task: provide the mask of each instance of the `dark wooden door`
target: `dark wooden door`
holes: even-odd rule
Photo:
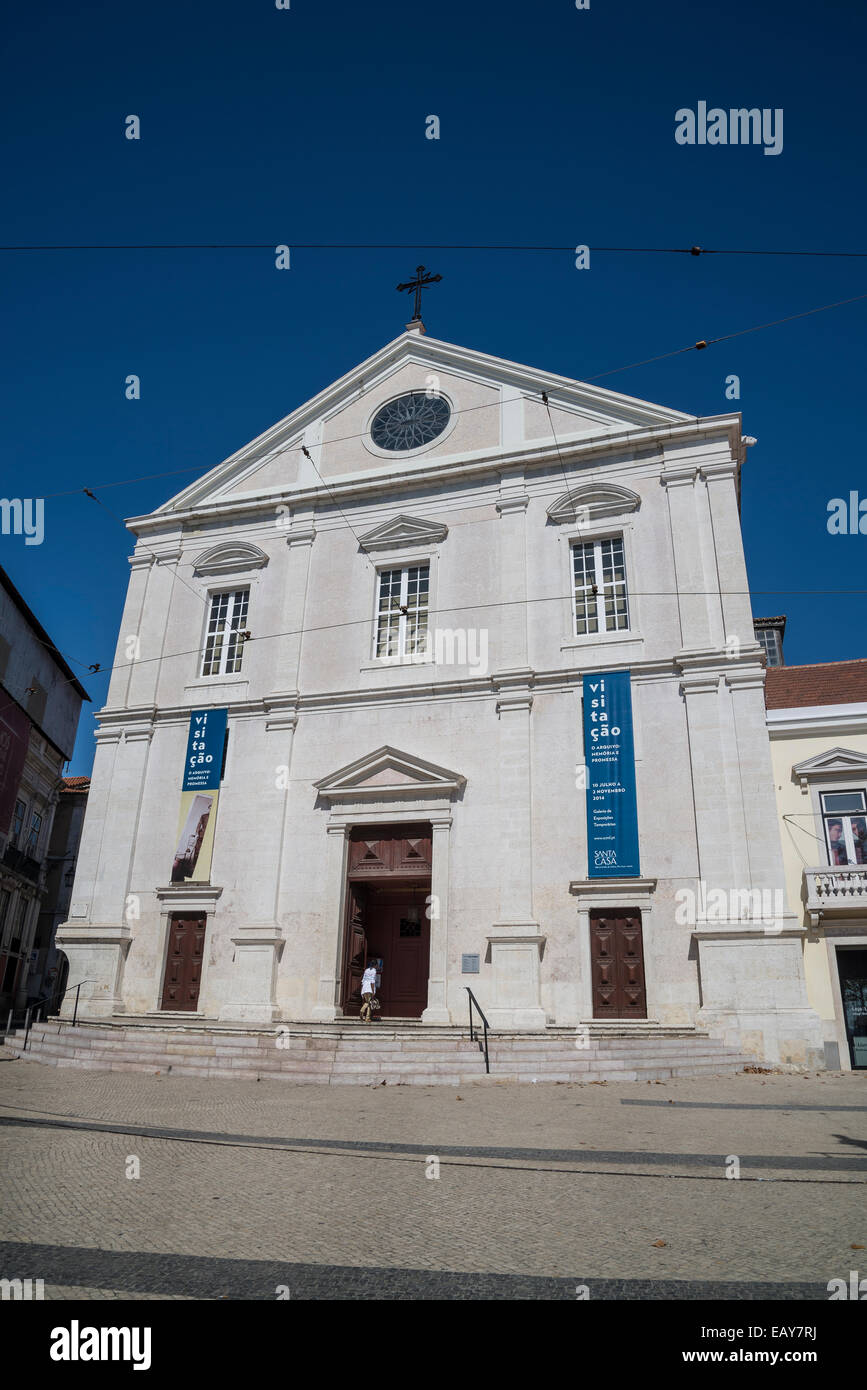
[[[637,912],[615,912],[593,911],[590,915],[592,983],[593,989],[593,1017],[601,1019],[642,1019],[647,1017],[641,914]]]
[[[361,1004],[361,984],[367,957],[367,939],[365,927],[367,886],[349,883],[347,898],[347,921],[345,938],[342,1003],[344,1013],[348,1015],[358,1014]]]
[[[356,880],[363,877],[374,879],[395,875],[420,878],[429,877],[431,872],[431,829],[429,825],[401,825],[359,827],[351,830],[349,850],[349,877]]]
[[[165,1010],[196,1011],[198,1003],[206,930],[206,916],[188,917],[174,913],[170,920],[166,967],[161,1008]]]
[[[427,1004],[430,949],[430,923],[426,913],[424,895],[414,895],[405,899],[377,902],[371,899],[368,926],[368,957],[383,959],[382,977],[379,992],[382,1017],[419,1018]]]

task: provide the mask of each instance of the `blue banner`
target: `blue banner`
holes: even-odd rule
[[[630,675],[628,671],[588,674],[583,677],[583,708],[589,878],[639,877],[640,873]]]
[[[190,716],[189,730],[182,790],[219,790],[228,711],[224,709],[194,710]]]

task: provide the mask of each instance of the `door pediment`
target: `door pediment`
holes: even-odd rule
[[[385,745],[313,784],[321,799],[331,805],[369,800],[411,799],[448,801],[463,790],[467,779],[456,772]]]

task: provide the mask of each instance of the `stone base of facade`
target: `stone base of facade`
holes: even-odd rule
[[[254,1024],[261,1023],[273,1023],[280,1020],[280,1010],[276,1005],[264,1004],[227,1004],[222,1007],[219,1014],[219,1020]]]
[[[784,927],[761,931],[732,922],[698,928],[693,934],[698,949],[702,1002],[695,1023],[740,1050],[755,1055],[759,1064],[796,1069],[825,1068],[824,1030],[818,1014],[808,1006],[803,966],[803,931],[787,924],[793,919],[787,916]]]
[[[491,1029],[539,1030],[547,1027],[548,1019],[541,1005],[541,961],[547,939],[540,932],[539,924],[533,921],[495,922],[487,939],[487,961],[491,964],[493,1003],[484,1009]]]
[[[453,1022],[450,1011],[446,1007],[436,1006],[425,1008],[421,1015],[421,1022],[425,1024],[436,1025],[449,1025]]]
[[[489,1009],[486,1014],[491,1030],[520,1031],[533,1031],[544,1030],[547,1026],[547,1020],[544,1010],[540,1008],[499,1008]]]
[[[741,1013],[710,1009],[701,1009],[695,1022],[729,1047],[754,1055],[758,1064],[790,1070],[824,1070],[827,1064],[821,1021],[811,1008],[802,1008]]]
[[[121,989],[124,966],[133,936],[127,926],[100,925],[84,926],[68,922],[61,925],[56,934],[56,946],[67,955],[69,964],[68,983],[60,1013],[61,1018],[71,1018],[76,1010],[80,1016],[106,1018],[126,1011]],[[81,991],[76,988],[81,982]]]
[[[322,1023],[332,1022],[342,1017],[342,1010],[335,1005],[321,1004],[314,1007],[311,1012],[311,1021]]]

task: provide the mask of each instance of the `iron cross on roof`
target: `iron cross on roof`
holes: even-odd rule
[[[411,321],[421,320],[421,292],[423,288],[440,281],[443,277],[439,274],[434,275],[425,272],[425,266],[421,265],[416,268],[416,278],[412,281],[397,285],[398,292],[413,290],[415,294],[414,312]]]

